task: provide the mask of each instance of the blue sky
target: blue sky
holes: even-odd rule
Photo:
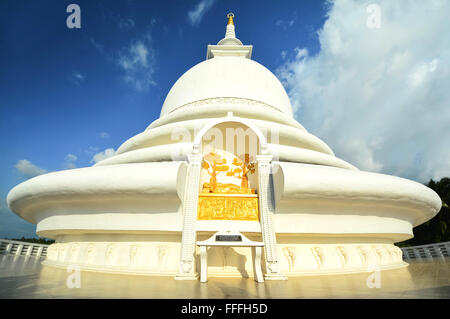
[[[10,189],[30,177],[48,171],[89,166],[105,155],[105,150],[115,150],[127,139],[141,132],[158,117],[166,95],[173,84],[186,70],[205,59],[207,44],[215,44],[224,36],[227,12],[234,11],[237,37],[244,43],[254,45],[252,58],[274,72],[286,87],[295,111],[295,116],[308,130],[328,143],[338,156],[365,170],[391,174],[414,179],[421,182],[450,175],[450,157],[449,68],[450,54],[448,2],[440,0],[425,10],[421,1],[405,1],[400,8],[395,2],[341,0],[334,3],[319,1],[221,1],[217,0],[173,1],[83,1],[41,0],[37,1],[3,0],[0,4],[0,147],[0,237],[33,236],[35,226],[21,220],[7,209],[5,199]],[[81,7],[81,29],[66,28],[66,8],[72,2]],[[367,6],[374,2],[381,8],[381,28],[373,29],[366,27]]]

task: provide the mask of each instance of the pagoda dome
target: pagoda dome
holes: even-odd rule
[[[211,100],[219,98],[232,98],[250,100],[267,106],[272,109],[280,112],[291,117],[293,113],[289,98],[281,83],[274,74],[265,67],[258,63],[250,59],[239,56],[219,56],[202,62],[196,65],[183,74],[176,82],[169,92],[166,98],[161,111],[161,117],[166,115],[183,109],[183,107],[199,101]]]

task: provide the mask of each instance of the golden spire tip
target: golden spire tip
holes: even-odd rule
[[[227,26],[228,25],[234,25],[233,19],[234,15],[235,14],[231,12],[227,14],[228,20]]]

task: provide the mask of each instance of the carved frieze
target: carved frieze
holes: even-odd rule
[[[258,101],[250,99],[245,98],[227,97],[218,97],[214,98],[209,98],[196,101],[182,105],[172,110],[169,114],[173,113],[182,109],[186,111],[186,110],[200,106],[206,105],[229,104],[248,106],[260,106],[282,113],[279,109],[271,105]]]
[[[200,194],[198,204],[198,220],[230,220],[253,221],[259,221],[258,206],[258,199],[257,195],[237,196],[224,196],[212,194]]]

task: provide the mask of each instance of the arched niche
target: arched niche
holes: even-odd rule
[[[196,138],[197,151],[203,159],[200,175],[200,186],[198,220],[226,220],[259,221],[258,196],[258,178],[256,156],[262,153],[265,143],[265,139],[261,132],[243,121],[233,120],[226,120],[213,123],[202,130]]]
[[[258,182],[256,176],[256,155],[260,154],[260,145],[258,136],[254,131],[243,123],[235,122],[222,122],[210,128],[203,136],[200,146],[200,154],[202,154],[204,160],[201,171],[200,178],[200,183],[202,190],[204,185],[209,183],[214,164],[217,183],[221,185],[227,185],[231,184],[241,188],[247,188],[254,189],[256,194]]]

